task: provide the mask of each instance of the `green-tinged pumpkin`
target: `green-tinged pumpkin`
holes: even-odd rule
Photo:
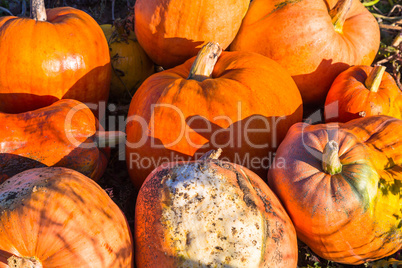
[[[245,267],[249,268],[266,267],[281,267],[292,268],[297,266],[297,243],[295,230],[286,212],[276,197],[260,177],[246,168],[229,162],[215,160],[218,156],[216,152],[201,160],[193,162],[165,163],[152,172],[148,177],[139,193],[136,206],[135,230],[136,252],[136,263],[138,268],[212,267]]]
[[[2,55],[0,59],[0,112],[13,113],[20,113],[48,106],[60,99],[75,99],[88,104],[93,111],[99,111],[100,102],[106,102],[108,99],[111,75],[110,57],[106,39],[100,27],[92,17],[83,11],[68,7],[64,7],[45,10],[44,0],[31,0],[31,18],[24,18],[12,16],[0,17],[0,50]],[[96,112],[97,117],[103,117]]]
[[[66,168],[50,167],[27,170],[14,176],[0,186],[0,268],[36,268],[49,267],[70,268],[74,267],[87,268],[93,267],[102,268],[109,268],[134,267],[132,238],[126,218],[119,208],[101,187],[92,180],[78,172]]]
[[[107,39],[109,47],[112,69],[113,69],[111,82],[110,93],[110,98],[120,98],[123,96],[131,96],[135,91],[147,77],[154,73],[154,64],[139,44],[133,31],[127,32],[122,25],[120,30],[110,24],[103,24],[101,27]]]
[[[271,167],[268,176],[269,186],[277,195],[288,212],[295,226],[298,237],[320,256],[328,260],[349,264],[358,264],[386,257],[401,249],[402,243],[402,141],[398,136],[402,131],[402,120],[382,115],[356,119],[343,124],[334,123],[315,125],[298,123],[293,126],[278,149],[276,157],[283,158],[284,165]]]
[[[130,176],[138,190],[151,171],[164,162],[184,161],[197,159],[203,154],[211,149],[222,148],[224,159],[247,167],[261,177],[265,178],[270,164],[272,163],[275,150],[286,134],[290,126],[301,121],[303,113],[301,96],[292,78],[279,64],[259,54],[243,52],[221,52],[220,46],[209,42],[200,52],[198,56],[177,67],[157,73],[149,77],[136,92],[131,102],[127,120],[126,160]]]
[[[377,66],[373,67],[360,65],[349,68],[338,76],[333,83],[327,95],[324,110],[326,122],[346,122],[357,118],[374,115],[387,115],[402,119],[402,93],[392,76],[385,71],[386,67],[382,66]]]
[[[95,180],[99,180],[106,168],[110,149],[99,149],[98,146],[107,147],[113,139],[119,141],[119,135],[113,136],[115,134],[120,134],[120,132],[104,132],[91,111],[86,105],[75,100],[63,99],[43,108],[20,114],[10,114],[0,113],[0,183],[12,176],[25,170],[39,167],[54,166],[67,167],[78,171]]]

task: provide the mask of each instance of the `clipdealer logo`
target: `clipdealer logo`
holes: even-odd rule
[[[127,160],[131,168],[148,168],[158,166],[165,162],[175,162],[195,160],[199,159],[202,154],[197,152],[192,156],[182,156],[172,153],[162,156],[155,156],[145,157],[137,151],[148,142],[151,149],[171,149],[183,141],[192,147],[197,149],[208,143],[211,148],[222,148],[225,152],[225,148],[238,149],[245,147],[258,150],[267,150],[267,154],[263,157],[253,155],[249,153],[235,153],[232,159],[225,157],[219,159],[232,162],[251,168],[261,168],[266,169],[273,165],[282,166],[286,164],[284,159],[278,159],[275,155],[275,151],[279,145],[278,134],[278,126],[285,116],[268,118],[261,115],[253,115],[247,118],[243,118],[241,101],[237,105],[237,114],[235,118],[225,115],[218,115],[209,120],[201,116],[194,116],[190,118],[186,118],[183,112],[176,106],[169,104],[155,104],[150,107],[152,116],[149,122],[144,118],[138,115],[127,117],[123,115],[108,115],[116,111],[116,105],[103,103],[95,104],[91,103],[79,104],[68,112],[65,121],[66,137],[72,144],[83,148],[106,147],[118,148],[118,159],[122,161]],[[72,130],[72,119],[77,112],[88,108],[98,111],[101,119],[99,123],[109,131],[116,131],[125,132],[127,124],[136,124],[142,134],[137,141],[129,141],[123,138],[111,144],[106,142],[108,132],[102,132],[106,137],[89,142],[83,143],[78,140]],[[168,111],[179,119],[179,124],[171,127],[176,136],[164,142],[155,142],[157,122],[154,116],[156,111],[162,109]],[[321,111],[316,111],[303,121],[309,124],[313,124],[322,121]],[[198,129],[190,128],[196,120],[203,120],[203,127]],[[195,133],[207,138],[203,144],[193,138]],[[270,138],[263,141],[254,139],[256,136],[260,137],[264,135]],[[128,156],[126,153],[126,148],[134,149]],[[313,150],[307,149],[312,155],[317,153]],[[220,124],[228,126],[217,129]],[[222,140],[220,136],[227,137]]]

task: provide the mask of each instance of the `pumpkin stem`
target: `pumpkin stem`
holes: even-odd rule
[[[377,65],[378,66],[374,66],[374,67],[365,81],[365,86],[372,92],[377,92],[382,80],[386,67]]]
[[[120,131],[97,131],[95,135],[95,139],[97,144],[99,148],[108,147],[112,147],[118,144],[126,138],[126,134],[124,132]]]
[[[222,150],[223,149],[219,148],[216,150],[211,150],[204,154],[200,159],[201,160],[206,160],[208,159],[217,160],[220,156],[222,152]]]
[[[339,156],[338,155],[339,147],[337,142],[333,140],[330,140],[326,145],[323,152],[322,159],[322,167],[324,171],[325,172],[331,175],[339,174],[342,170],[342,165],[340,162]]]
[[[30,1],[31,7],[30,14],[30,18],[35,20],[38,21],[46,21],[47,19],[46,11],[45,6],[44,0],[32,0]]]
[[[332,19],[332,23],[334,26],[335,31],[339,32],[337,33],[342,33],[343,31],[343,26],[346,19],[347,14],[352,5],[352,0],[339,0],[332,10],[330,10],[329,15],[330,15]]]
[[[11,256],[11,257],[7,259],[8,263],[8,266],[11,268],[43,268],[43,267],[40,261],[34,257],[23,257]]]
[[[402,31],[401,31],[392,42],[391,46],[396,47],[398,47],[402,41]]]
[[[205,45],[204,45],[198,53],[196,58],[190,70],[190,73],[187,79],[192,79],[201,82],[211,77],[213,70],[218,59],[223,49],[217,43],[209,42]]]

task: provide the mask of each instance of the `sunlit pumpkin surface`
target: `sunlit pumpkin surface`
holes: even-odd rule
[[[133,251],[131,234],[126,219],[121,211],[100,186],[87,177],[73,170],[64,168],[39,168],[23,172],[11,178],[0,186],[0,208],[2,212],[0,216],[0,268],[8,268],[7,259],[14,255],[20,257],[36,257],[44,267],[53,268],[89,267],[110,268],[133,267]]]
[[[58,101],[47,107],[24,113],[16,114],[5,114],[0,112],[0,183],[14,175],[25,170],[37,167],[56,166],[67,167],[76,170],[93,179],[98,180],[102,176],[107,164],[107,156],[106,151],[100,150],[96,145],[94,136],[98,128],[98,123],[92,112],[83,103],[73,100],[67,99]]]
[[[0,60],[0,89],[0,111],[10,113],[16,113],[28,111],[46,106],[62,98],[69,98],[96,105],[101,101],[107,101],[110,88],[111,70],[108,45],[101,29],[94,19],[83,11],[68,7],[47,9],[47,21],[38,21],[28,18],[21,18],[10,16],[0,17],[0,50],[2,54]],[[96,111],[96,106],[90,108]]]

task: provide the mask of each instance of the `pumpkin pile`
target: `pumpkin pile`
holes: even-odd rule
[[[106,23],[77,8],[63,7],[45,9],[44,0],[30,0],[31,17],[0,16],[0,63],[0,87],[0,267],[152,267],[273,267],[296,268],[301,260],[299,243],[303,242],[322,259],[344,264],[359,265],[388,257],[402,249],[402,138],[402,91],[385,66],[373,65],[380,46],[380,29],[377,21],[360,0],[222,0],[136,0],[126,18]],[[123,187],[121,177],[130,184],[132,197],[114,196],[114,189]]]

